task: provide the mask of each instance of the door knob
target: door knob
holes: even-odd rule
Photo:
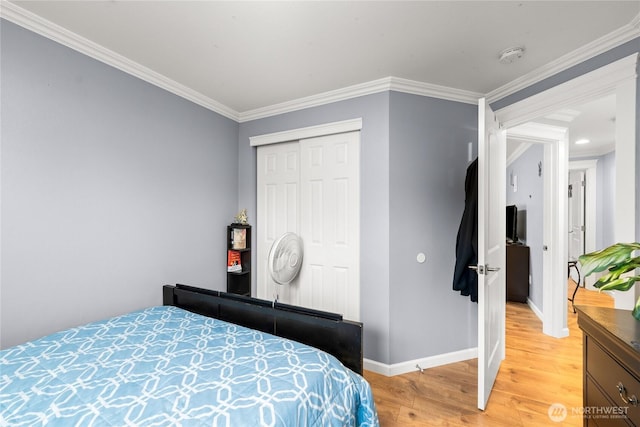
[[[468,268],[473,270],[477,272],[479,274],[485,274],[488,272],[495,272],[500,270],[500,268],[498,267],[490,267],[482,265],[469,265]]]

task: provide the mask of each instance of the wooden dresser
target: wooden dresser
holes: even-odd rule
[[[518,244],[506,244],[506,300],[517,302],[526,303],[529,295],[530,258],[530,247]]]
[[[610,308],[586,306],[577,306],[579,327],[584,331],[583,346],[583,398],[584,426],[640,426],[640,322],[634,319],[630,311]]]

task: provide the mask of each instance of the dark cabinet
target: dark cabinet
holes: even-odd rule
[[[591,411],[584,414],[584,426],[636,426],[640,424],[640,323],[631,315],[631,311],[611,308],[588,306],[576,307],[578,312],[578,325],[583,331],[583,407]]]
[[[251,226],[242,224],[232,224],[227,227],[227,292],[247,296],[251,296]]]
[[[525,303],[529,295],[530,256],[530,251],[529,246],[513,244],[506,245],[506,297],[507,301],[521,302]]]

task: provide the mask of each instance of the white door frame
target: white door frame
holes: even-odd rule
[[[635,241],[635,192],[636,76],[637,53],[631,55],[501,109],[495,113],[507,129],[517,126],[558,110],[614,93],[617,101],[616,128],[616,158],[624,159],[622,164],[616,163],[616,226],[615,237],[616,241]],[[558,227],[550,231],[557,239],[551,249],[558,253],[557,259],[565,268],[553,270],[552,282],[559,283],[566,283],[567,240],[566,195],[563,191],[561,196],[556,201],[559,207],[565,205],[565,210],[555,213],[552,223]],[[565,336],[567,332],[566,313],[566,298],[555,295],[548,306],[543,301],[543,330],[546,334],[557,337]],[[553,150],[559,155],[557,166],[558,177],[566,182],[568,174],[568,161],[565,150],[557,147]],[[633,308],[634,296],[632,292],[619,292],[615,294],[616,308]],[[566,286],[558,286],[566,290]]]
[[[256,146],[279,143],[293,141],[310,138],[354,131],[360,131],[362,128],[362,118],[358,118],[344,121],[335,122],[283,131],[250,137],[250,146]]]

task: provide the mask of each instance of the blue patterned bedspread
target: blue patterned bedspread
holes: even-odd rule
[[[0,426],[169,426],[379,426],[370,386],[363,378],[346,368],[331,355],[303,344],[168,306],[151,308],[61,332],[21,345],[0,351]]]

